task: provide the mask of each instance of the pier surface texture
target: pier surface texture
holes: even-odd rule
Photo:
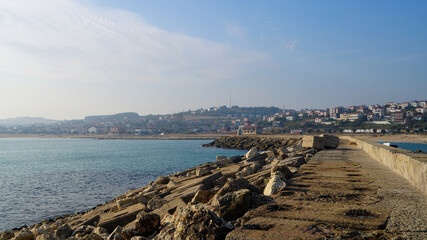
[[[246,213],[242,225],[227,235],[227,239],[340,239],[344,238],[359,239],[427,239],[427,198],[426,194],[392,169],[371,157],[354,142],[344,138],[337,149],[320,151],[310,162],[300,168],[297,176],[291,179],[291,184],[281,194],[268,204],[261,206]]]

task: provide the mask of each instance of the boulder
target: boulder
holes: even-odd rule
[[[0,233],[0,239],[2,240],[6,240],[10,239],[14,237],[14,233],[11,231],[7,230],[5,231]]]
[[[215,196],[220,196],[224,195],[229,192],[232,192],[237,191],[243,189],[248,189],[255,192],[260,191],[257,189],[249,183],[249,181],[243,178],[238,178],[240,179],[234,179],[227,183],[217,192]]]
[[[324,144],[323,137],[317,136],[303,136],[302,145],[302,147],[307,148],[313,148],[317,150],[321,150],[324,148]]]
[[[212,172],[206,167],[200,167],[196,169],[196,173],[195,173],[197,177],[200,177],[211,174]]]
[[[252,194],[250,190],[246,189],[243,189],[238,191],[228,193],[224,195],[214,199],[211,204],[211,205],[215,207],[215,212],[222,218],[227,221],[234,220],[242,216],[251,208],[252,200]]]
[[[191,203],[195,204],[200,203],[208,203],[212,197],[216,194],[217,191],[213,189],[209,190],[199,190],[195,195],[191,201]]]
[[[292,173],[288,167],[284,164],[279,164],[272,166],[271,171],[272,176],[274,173],[278,171],[282,174],[285,179],[290,179],[292,177]]]
[[[36,240],[58,240],[50,233],[45,233],[47,234],[42,234],[37,236]]]
[[[340,142],[339,137],[338,137],[331,135],[324,134],[320,136],[324,137],[323,138],[324,149],[325,148],[330,148],[334,149],[337,148]]]
[[[152,213],[149,213],[142,211],[138,213],[138,214],[135,221],[131,224],[130,224],[124,229],[123,230],[121,234],[126,239],[130,239],[135,236],[142,236],[146,237],[151,235],[157,231],[160,226],[160,216],[156,214]]]
[[[302,165],[306,164],[307,163],[304,157],[296,157],[292,158],[289,158],[280,162],[281,163],[285,164],[285,165],[294,167],[298,168]]]
[[[95,227],[88,225],[81,225],[75,229],[74,230],[71,235],[77,237],[79,237],[91,234],[93,231]]]
[[[108,236],[107,240],[125,240],[125,239],[122,234],[123,228],[121,226],[117,226],[112,233]]]
[[[256,156],[258,154],[258,150],[257,147],[253,147],[244,155],[246,159],[252,158]]]
[[[185,207],[178,207],[172,217],[157,235],[154,239],[159,240],[188,239],[203,239],[208,240],[221,239],[225,239],[227,233],[233,229],[232,225],[217,216],[218,215],[201,204],[193,205]]]
[[[169,177],[165,176],[161,176],[160,178],[159,176],[155,182],[155,184],[168,184],[170,180]]]
[[[55,231],[54,236],[59,240],[64,240],[71,236],[73,232],[71,228],[68,224],[66,224],[61,226]]]
[[[34,235],[30,230],[26,229],[22,229],[21,231],[15,233],[15,238],[13,239],[18,240],[30,240],[34,239],[35,236]]]
[[[241,161],[242,160],[242,156],[235,156],[227,158],[233,163],[236,163]]]
[[[145,237],[139,236],[135,236],[130,239],[131,240],[147,240],[147,238]]]
[[[157,196],[153,197],[147,204],[147,206],[150,210],[154,210],[157,209],[161,207],[165,204],[167,203],[167,201]]]
[[[225,156],[219,155],[220,156],[216,156],[216,161],[219,162],[226,160],[227,160],[229,159]]]
[[[274,157],[275,156],[274,151],[268,150],[266,151],[264,151],[259,154],[266,154],[268,158],[269,157]]]
[[[246,163],[253,162],[258,162],[262,165],[266,164],[265,163],[265,159],[268,157],[267,154],[263,153],[265,154],[258,154],[252,157],[245,160]]]
[[[168,190],[173,189],[175,188],[177,184],[174,180],[170,180],[167,185],[167,189],[170,189]]]
[[[286,183],[281,179],[281,176],[277,175],[272,175],[264,190],[264,195],[268,196],[273,195],[282,190],[286,187]]]

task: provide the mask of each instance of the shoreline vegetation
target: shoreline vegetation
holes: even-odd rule
[[[231,134],[176,134],[154,135],[66,135],[68,134],[61,135],[49,134],[51,135],[25,134],[0,134],[0,138],[62,138],[89,139],[112,140],[116,139],[127,140],[211,140],[226,137],[235,136],[237,135],[229,133]],[[427,144],[427,134],[350,134],[332,134],[338,136],[356,136],[365,139],[369,139],[373,141],[407,142],[410,143],[423,143]],[[258,137],[275,138],[299,138],[306,135],[290,134],[263,135],[254,135]],[[240,137],[246,137],[244,135]]]

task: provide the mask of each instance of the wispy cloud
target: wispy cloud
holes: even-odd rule
[[[164,30],[147,23],[139,16],[130,12],[85,5],[81,2],[70,0],[46,0],[42,3],[32,0],[0,1],[0,72],[6,72],[34,78],[91,81],[110,81],[133,80],[149,82],[179,82],[212,81],[218,79],[227,79],[236,78],[250,66],[265,60],[267,56],[261,53],[244,50],[231,46]],[[236,25],[228,28],[229,33],[242,38],[246,32]]]
[[[229,22],[225,24],[225,30],[228,35],[232,37],[236,38],[240,40],[247,41],[248,37],[247,36],[247,30],[243,27],[238,24]]]
[[[283,41],[283,44],[284,48],[290,51],[293,51],[296,47],[299,41],[295,39],[293,40],[287,40]]]

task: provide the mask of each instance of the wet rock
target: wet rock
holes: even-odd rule
[[[54,236],[59,240],[64,240],[71,236],[73,232],[71,228],[68,224],[66,224],[61,226],[55,231]]]
[[[263,193],[267,196],[273,195],[282,190],[286,187],[286,183],[281,179],[281,176],[277,175],[272,175],[270,179],[265,188]]]
[[[34,235],[30,230],[26,229],[22,229],[21,231],[15,233],[15,238],[13,239],[18,240],[30,240],[34,239]]]
[[[217,216],[213,211],[209,210],[201,204],[184,207],[178,207],[172,218],[154,239],[159,240],[170,240],[174,239],[178,240],[183,239],[204,239],[208,240],[221,239],[225,239],[226,234],[232,230],[233,226]]]
[[[160,178],[159,176],[155,182],[155,184],[168,184],[170,180],[169,177],[165,176],[161,176]]]
[[[227,221],[234,220],[244,215],[246,211],[250,209],[252,204],[252,194],[250,190],[247,189],[243,189],[238,191],[228,193],[224,195],[214,199],[211,204],[211,205],[215,207],[215,212],[222,218]]]
[[[147,206],[150,210],[154,210],[159,208],[163,206],[163,205],[167,203],[167,201],[157,196],[156,196],[150,200],[147,204]]]

